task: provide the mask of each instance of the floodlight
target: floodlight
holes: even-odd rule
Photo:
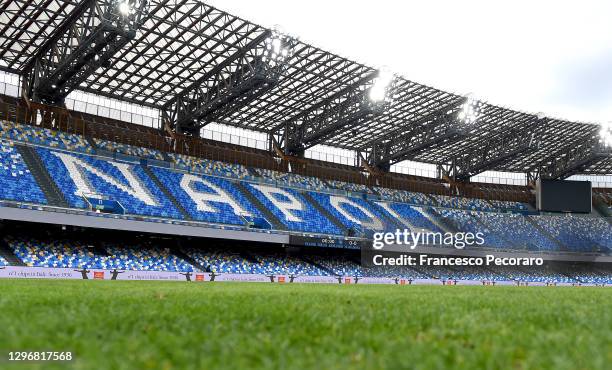
[[[128,1],[121,1],[118,6],[118,9],[121,14],[125,16],[129,15],[131,11],[131,7]]]
[[[599,134],[601,143],[605,146],[611,148],[612,148],[612,121],[608,121],[607,123],[601,124]]]
[[[475,123],[482,115],[484,108],[484,103],[475,99],[470,95],[468,95],[466,100],[458,114],[457,118],[465,124],[470,125]]]
[[[378,103],[390,98],[389,93],[395,78],[394,74],[386,68],[381,68],[369,92],[369,97],[372,102]]]
[[[272,66],[281,64],[289,58],[291,57],[294,43],[291,38],[275,28],[271,32],[269,37],[265,40],[264,45],[265,49],[262,57],[263,61]]]

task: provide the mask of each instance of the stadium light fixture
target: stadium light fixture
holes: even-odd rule
[[[375,80],[369,92],[369,99],[374,103],[378,103],[383,102],[392,98],[390,95],[394,81],[395,81],[395,76],[388,68],[382,68],[378,71],[378,75]]]
[[[612,148],[612,121],[608,121],[607,123],[601,124],[599,134],[601,143],[606,147],[611,148]]]
[[[120,1],[118,5],[118,9],[121,15],[122,14],[123,16],[127,16],[131,13],[132,9],[131,5],[130,5],[128,0],[124,0],[126,1]]]
[[[265,41],[265,47],[263,57],[263,61],[273,66],[278,65],[286,61],[292,54],[292,48],[293,44],[290,37],[283,33],[279,28],[275,27],[271,32],[271,34]]]
[[[480,101],[475,99],[470,95],[468,95],[466,100],[458,114],[458,118],[461,122],[465,124],[470,125],[474,124],[482,116],[484,109],[484,103]]]

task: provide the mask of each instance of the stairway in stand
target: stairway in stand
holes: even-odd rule
[[[57,207],[68,208],[69,205],[60,189],[58,187],[49,174],[37,152],[33,147],[21,144],[16,144],[15,146],[21,155],[28,168],[36,181],[39,187],[43,192],[49,205]]]
[[[165,186],[157,177],[151,170],[148,166],[142,166],[144,171],[164,194],[169,201],[174,205],[176,209],[180,212],[184,219],[189,221],[193,220],[187,211]]]
[[[0,256],[1,256],[12,266],[27,266],[15,255],[13,250],[4,239],[0,238]]]
[[[280,230],[288,230],[285,226],[276,215],[275,215],[258,199],[247,189],[245,185],[240,182],[234,182],[234,183],[239,191],[256,207],[266,220],[272,225],[273,229]]]

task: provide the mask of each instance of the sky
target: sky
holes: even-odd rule
[[[517,0],[504,2],[496,1],[474,1],[324,0],[293,1],[283,0],[203,0],[207,3],[265,27],[279,26],[287,33],[315,46],[373,67],[384,66],[413,81],[460,94],[472,93],[476,98],[495,104],[533,113],[542,112],[551,117],[598,123],[612,122],[612,1],[583,0],[579,1]]]

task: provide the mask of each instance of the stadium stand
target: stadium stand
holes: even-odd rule
[[[548,283],[552,282],[557,283],[575,283],[579,281],[559,271],[553,267],[548,265],[543,266],[529,266],[529,268],[523,268],[503,266],[496,266],[495,271],[496,271],[504,276],[509,280],[521,282],[531,282]]]
[[[314,199],[331,214],[339,220],[348,228],[362,234],[367,231],[379,231],[383,230],[384,226],[380,219],[377,217],[368,209],[369,207],[359,204],[357,198],[339,196],[312,192],[308,192]]]
[[[205,249],[187,248],[183,251],[199,264],[207,269],[207,271],[219,273],[253,274],[257,273],[254,263],[242,255],[237,251],[230,248],[211,248]]]
[[[159,151],[103,140],[96,140],[99,147],[126,155],[126,161],[91,155],[95,151],[82,136],[2,120],[0,183],[3,187],[2,199],[46,205],[47,199],[13,143],[18,142],[36,145],[36,153],[70,207],[88,209],[85,194],[99,194],[120,202],[128,215],[150,216],[178,220],[186,218],[178,208],[184,208],[191,219],[208,223],[242,226],[257,218],[265,229],[275,224],[252,202],[254,198],[289,231],[342,235],[349,234],[365,236],[372,232],[403,227],[444,232],[448,226],[459,231],[485,232],[486,246],[501,249],[523,249],[545,251],[568,251],[580,253],[609,253],[612,249],[611,224],[599,216],[562,216],[522,215],[529,207],[519,202],[435,195],[380,187],[371,188],[338,180],[323,180],[313,177],[264,169],[249,170],[246,166],[169,153],[167,168],[149,166],[146,172],[136,157],[164,161],[165,156]],[[239,186],[255,197],[249,200]],[[390,202],[383,204],[371,197],[379,197]],[[349,197],[338,191],[361,195]]]
[[[182,219],[182,216],[145,173],[139,164],[131,164],[123,162],[106,160],[86,155],[54,151],[43,148],[38,148],[37,152],[45,164],[48,171],[68,201],[71,207],[80,208],[87,208],[88,206],[84,198],[86,194],[102,194],[120,202],[129,214],[155,216],[178,219]]]
[[[72,240],[61,240],[50,242],[21,237],[15,238],[8,237],[6,241],[14,251],[15,255],[23,261],[27,266],[42,267],[73,268],[88,268],[151,271],[193,271],[193,267],[186,262],[171,254],[168,249],[151,247],[143,245],[120,246],[113,244],[104,244],[102,249],[106,253],[100,253],[100,249]]]
[[[11,141],[0,139],[0,185],[2,188],[0,195],[1,199],[42,204],[47,204],[47,200],[27,167],[20,154],[16,149]]]
[[[485,281],[501,281],[506,280],[505,276],[492,269],[482,266],[461,266],[461,268],[453,268],[450,272],[448,278],[453,279],[462,280]],[[427,267],[423,269],[427,272]]]
[[[94,139],[97,146],[102,149],[109,151],[137,157],[152,159],[163,161],[164,159],[162,153],[157,150],[148,148],[134,146],[101,139]]]
[[[444,219],[453,224],[456,229],[465,232],[469,232],[475,234],[479,232],[483,234],[485,246],[497,248],[508,248],[511,243],[501,237],[498,233],[494,232],[484,224],[480,222],[478,216],[481,212],[467,211],[456,209],[439,208],[434,210],[438,216],[440,218]]]
[[[313,177],[290,173],[285,173],[267,169],[257,169],[263,178],[268,179],[274,182],[278,183],[278,185],[288,187],[295,187],[308,190],[321,191],[327,191],[332,189],[321,180]]]
[[[296,257],[289,256],[282,251],[268,250],[259,252],[252,249],[247,252],[243,249],[242,253],[238,248],[227,247],[208,248],[202,249],[190,248],[186,249],[186,253],[201,265],[206,267],[208,271],[219,273],[258,274],[271,275],[276,275],[283,274],[301,276],[329,276],[328,272],[308,262]]]
[[[172,254],[168,248],[147,247],[141,245],[121,246],[110,244],[103,245],[109,255],[109,269],[144,270],[167,271],[179,271],[186,272],[195,270],[190,264],[178,257]]]
[[[494,208],[491,210],[496,211],[516,211],[514,212],[526,211],[529,209],[528,208],[525,204],[518,202],[507,201],[495,200],[488,200],[488,202],[492,204]]]
[[[518,249],[526,249],[548,251],[556,250],[560,247],[548,236],[530,222],[527,217],[517,214],[482,212],[477,215],[478,220],[490,230],[493,235],[497,235],[505,240]],[[505,248],[502,244],[501,248]]]
[[[193,157],[181,154],[169,153],[169,157],[173,160],[177,167],[188,171],[193,172],[215,176],[225,177],[239,179],[251,179],[252,177],[246,167],[239,164],[233,164],[200,158]]]
[[[604,219],[600,217],[574,215],[570,215],[560,216],[545,215],[535,216],[528,216],[537,223],[540,227],[553,236],[563,244],[569,250],[581,252],[590,252],[607,251],[612,248],[612,226]]]
[[[404,219],[404,220],[408,220],[414,227],[419,229],[423,229],[434,232],[444,232],[438,226],[431,222],[428,218],[424,216],[422,207],[411,206],[407,204],[397,203],[391,203],[389,207]]]
[[[308,256],[308,260],[326,269],[336,276],[364,276],[364,271],[354,256],[348,255],[327,253],[323,254],[314,254]]]
[[[70,134],[55,130],[22,124],[18,124],[0,119],[0,137],[10,140],[61,149],[85,153],[93,153],[94,150],[84,137],[80,135]]]
[[[193,219],[208,222],[237,225],[244,225],[244,218],[262,217],[258,210],[238,191],[230,181],[222,178],[202,175],[196,176],[191,174],[181,173],[162,168],[152,167],[154,174],[188,212]]]
[[[461,209],[479,211],[494,211],[495,209],[493,206],[484,200],[475,198],[456,197],[452,197],[441,195],[434,196],[437,201],[439,206],[448,208],[457,209]]]
[[[576,280],[582,283],[591,284],[612,284],[612,270],[607,271],[603,269],[595,268],[590,265],[574,264],[569,266],[564,270],[565,274],[572,277]]]
[[[333,223],[317,211],[314,207],[307,203],[300,193],[295,190],[286,188],[273,187],[261,184],[246,184],[249,191],[265,206],[272,211],[277,218],[286,226],[291,230],[331,234],[342,235],[342,231],[337,228]]]
[[[392,189],[380,187],[373,188],[385,199],[400,202],[407,203],[415,205],[434,205],[433,199],[422,193],[416,193],[404,190]]]
[[[430,277],[428,275],[411,268],[406,267],[392,266],[379,266],[367,267],[363,266],[361,269],[364,276],[370,277],[387,278],[400,278],[413,280],[418,279],[429,279]]]
[[[284,253],[276,251],[257,252],[257,249],[249,252],[253,259],[257,261],[256,268],[262,273],[267,275],[272,274],[284,274],[302,276],[330,276],[329,272],[303,260],[292,256],[289,256]]]
[[[181,249],[173,249],[148,239],[141,242],[108,240],[103,237],[71,238],[65,236],[57,237],[48,232],[44,235],[30,236],[22,233],[7,235],[3,239],[17,258],[27,266],[79,269],[83,268],[92,269],[147,271],[168,271],[181,272],[196,271],[202,267],[206,272],[244,274],[311,276],[360,277],[416,279],[467,280],[479,282],[506,281],[529,283],[612,284],[612,269],[608,266],[596,266],[584,263],[549,263],[542,266],[517,267],[513,266],[463,266],[459,267],[437,266],[361,266],[356,251],[336,249],[322,249],[305,248],[288,253],[286,249],[277,247],[259,247],[245,248],[243,244],[222,242],[198,247],[199,241],[185,241]],[[0,257],[0,268],[9,265],[5,258]]]
[[[333,188],[334,188],[351,192],[355,192],[371,194],[374,192],[367,186],[362,184],[358,184],[352,183],[336,180],[328,180],[327,183]]]

